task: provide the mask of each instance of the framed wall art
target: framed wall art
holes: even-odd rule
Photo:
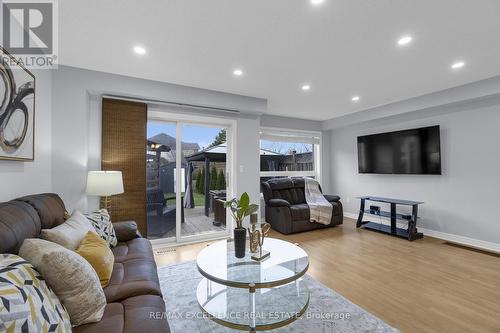
[[[12,56],[0,46],[0,159],[24,161],[33,161],[35,140],[34,136],[35,124],[35,76],[29,71]]]

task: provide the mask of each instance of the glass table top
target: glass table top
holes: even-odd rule
[[[309,304],[310,294],[305,282],[300,279],[290,283],[278,287],[257,289],[255,295],[255,311],[253,314],[249,312],[249,292],[245,289],[229,287],[212,282],[204,278],[197,287],[197,299],[200,306],[210,319],[224,326],[234,328],[241,330],[249,330],[249,317],[255,318],[256,331],[273,329],[284,326],[298,319],[306,310]]]
[[[266,238],[262,249],[270,252],[270,256],[262,261],[256,261],[251,258],[252,253],[247,249],[245,257],[240,259],[235,257],[234,250],[234,243],[230,240],[225,240],[214,243],[202,250],[197,257],[197,265],[200,273],[208,279],[221,284],[233,287],[244,288],[248,288],[251,283],[255,284],[255,288],[267,288],[282,285],[297,279],[307,271],[309,264],[308,258],[306,252],[299,247],[291,243],[281,240],[270,238]]]

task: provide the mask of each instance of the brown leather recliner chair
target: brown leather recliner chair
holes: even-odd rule
[[[162,296],[152,249],[150,242],[139,235],[135,221],[113,223],[118,241],[117,247],[111,248],[115,258],[113,270],[109,283],[104,289],[107,304],[101,321],[74,327],[72,332],[83,333],[103,332],[108,333],[159,332],[166,333],[171,332],[165,315],[165,304]],[[63,223],[65,214],[65,206],[58,194],[39,194],[21,198],[0,204],[0,253],[8,253],[17,254],[25,238],[39,238],[41,229],[52,228]],[[156,314],[161,314],[160,319]]]
[[[343,223],[343,209],[340,201],[340,197],[335,195],[323,195],[333,205],[333,211],[330,225],[325,225],[314,222],[310,222],[310,209],[306,202],[304,190],[305,186],[305,182],[303,178],[297,178],[293,179],[287,178],[277,178],[261,183],[262,191],[266,205],[265,212],[266,222],[270,223],[272,228],[284,234],[288,234],[335,226]]]

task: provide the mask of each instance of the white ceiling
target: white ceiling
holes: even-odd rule
[[[309,0],[132,0],[65,0],[59,2],[60,62],[66,65],[264,98],[269,100],[268,110],[270,114],[318,120],[323,120],[471,82],[500,74],[500,0],[325,0],[321,5],[313,6]],[[406,47],[397,47],[399,37],[410,34],[414,41]],[[463,59],[467,63],[461,70],[451,70],[450,63]],[[141,57],[131,51],[135,45],[145,46],[147,54]],[[243,69],[244,75],[236,78],[231,72],[236,68]],[[304,83],[311,84],[311,91],[303,92],[300,88]],[[351,103],[352,95],[360,95],[359,103]]]

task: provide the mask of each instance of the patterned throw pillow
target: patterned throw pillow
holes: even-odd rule
[[[11,254],[0,254],[0,332],[71,332],[71,325],[69,316],[66,310],[52,290],[47,285],[42,276],[34,269],[32,265],[19,256]]]
[[[106,209],[102,209],[86,215],[87,219],[91,222],[95,229],[98,235],[105,240],[109,245],[113,247],[117,245],[117,239],[113,225],[109,214]]]

